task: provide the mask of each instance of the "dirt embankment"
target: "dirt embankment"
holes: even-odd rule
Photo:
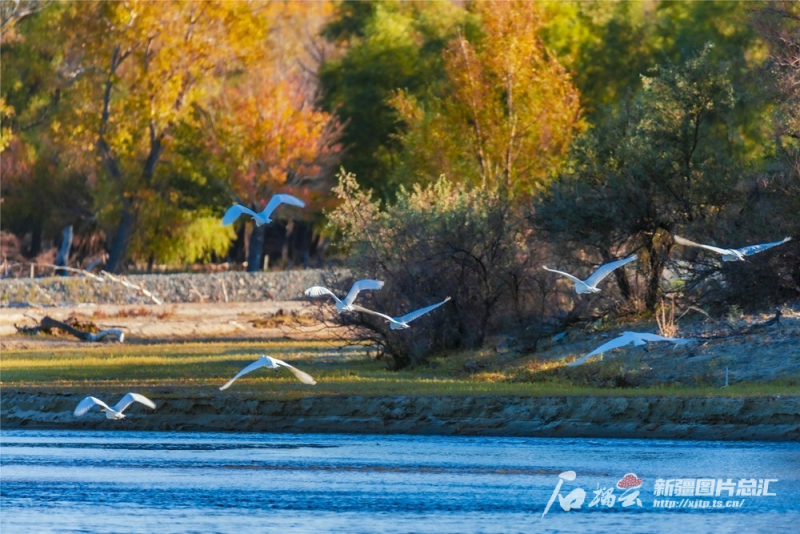
[[[78,395],[4,391],[2,397],[1,423],[4,429],[110,429],[184,431],[396,433],[455,435],[629,438],[792,441],[800,439],[800,397],[703,398],[693,397],[588,397],[574,396],[552,397],[506,397],[486,396],[446,397],[424,396],[388,397],[307,397],[299,400],[281,401],[218,395],[179,399],[155,400],[159,408],[152,413],[140,406],[133,406],[126,421],[107,421],[99,411],[76,419],[71,412],[80,399]]]

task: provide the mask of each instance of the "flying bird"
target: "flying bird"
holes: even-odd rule
[[[639,257],[635,254],[627,258],[606,264],[597,269],[590,277],[585,280],[581,280],[571,274],[561,271],[556,270],[543,266],[545,270],[563,275],[573,281],[575,290],[578,294],[595,293],[602,291],[596,286],[613,271],[618,268],[637,259]]]
[[[267,367],[273,369],[277,369],[280,367],[285,367],[291,372],[302,382],[311,385],[317,384],[313,377],[281,360],[264,355],[260,355],[259,359],[244,368],[233,378],[219,389],[224,390],[231,386],[237,379],[246,374],[262,367]]]
[[[452,299],[448,296],[445,300],[427,307],[411,312],[401,317],[394,318],[384,314],[355,305],[351,305],[353,310],[375,315],[383,318],[389,321],[391,330],[410,328],[409,322],[437,308]]]
[[[737,249],[725,249],[708,245],[700,244],[676,235],[674,237],[675,242],[681,245],[697,247],[706,249],[722,255],[722,261],[746,261],[744,256],[749,256],[790,241],[792,237],[785,237],[782,241],[748,246]]]
[[[358,294],[361,290],[379,290],[385,285],[383,281],[364,279],[355,282],[346,296],[344,300],[340,300],[333,292],[326,288],[321,286],[313,286],[305,291],[305,295],[311,297],[318,297],[326,295],[332,296],[335,301],[336,310],[340,313],[347,311],[353,311],[352,305]]]
[[[138,402],[152,409],[156,409],[156,405],[151,400],[140,394],[129,392],[112,408],[100,400],[92,396],[85,397],[77,406],[74,411],[74,416],[78,417],[83,415],[96,405],[101,406],[101,411],[105,413],[106,418],[110,420],[117,420],[125,418],[123,411],[134,402]]]
[[[574,361],[569,363],[568,366],[577,366],[583,363],[592,356],[600,354],[632,343],[635,346],[644,346],[649,342],[668,341],[680,345],[684,345],[694,340],[690,338],[671,338],[649,333],[625,332],[622,335],[602,345],[589,353]]]
[[[243,214],[249,215],[253,217],[257,227],[271,222],[270,216],[275,209],[282,203],[301,207],[306,207],[303,201],[289,194],[276,194],[270,200],[264,209],[260,212],[256,212],[240,204],[235,204],[229,208],[224,215],[222,221],[222,226],[227,226],[232,224]]]

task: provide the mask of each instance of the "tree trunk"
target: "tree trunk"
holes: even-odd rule
[[[31,234],[31,244],[28,253],[28,258],[35,258],[39,254],[41,250],[42,236],[42,228],[40,222],[35,222]]]
[[[265,224],[260,226],[255,226],[251,234],[249,244],[247,272],[257,272],[261,270],[265,232],[266,228]]]
[[[660,283],[665,266],[664,262],[660,261],[656,256],[657,252],[654,250],[650,250],[650,276],[647,281],[647,285],[645,299],[646,310],[654,310],[658,302]]]
[[[64,229],[61,246],[58,253],[55,264],[57,266],[62,266],[66,267],[68,265],[73,236],[73,228],[71,224]],[[55,273],[58,276],[67,276],[67,271],[62,269],[57,269]]]
[[[241,264],[246,260],[247,254],[246,224],[238,224],[236,231],[236,237],[232,244],[231,248],[229,251],[229,261],[236,264]]]
[[[285,233],[283,241],[283,245],[281,250],[282,262],[284,267],[290,267],[292,262],[291,261],[289,252],[291,247],[292,236],[294,228],[294,220],[289,220],[286,225],[285,229]]]
[[[113,274],[119,274],[127,258],[127,253],[131,237],[133,233],[136,220],[138,215],[137,210],[130,206],[130,202],[123,202],[123,215],[114,237],[109,258],[105,266],[105,270]]]
[[[626,302],[631,300],[633,293],[629,282],[624,269],[620,268],[615,270],[614,273],[616,280],[622,296]]]

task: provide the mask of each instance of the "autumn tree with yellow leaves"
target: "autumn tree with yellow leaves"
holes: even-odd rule
[[[572,140],[582,127],[579,93],[566,70],[546,49],[538,36],[544,23],[543,14],[534,2],[478,2],[473,5],[482,23],[483,34],[471,41],[463,34],[451,42],[445,53],[445,67],[448,84],[444,96],[422,102],[402,91],[397,92],[392,102],[410,129],[402,137],[406,149],[397,172],[402,178],[397,181],[430,181],[443,174],[452,180],[483,188],[503,188],[511,196],[529,196],[542,188],[565,157]]]
[[[52,125],[62,143],[77,146],[95,155],[102,170],[97,196],[100,217],[116,222],[107,270],[116,272],[122,269],[133,237],[151,203],[170,199],[178,203],[180,192],[163,186],[175,159],[176,132],[196,128],[245,132],[245,138],[235,140],[241,145],[234,151],[222,149],[226,157],[237,155],[246,160],[259,160],[263,165],[249,169],[258,175],[255,181],[280,185],[315,158],[294,145],[325,146],[318,136],[326,134],[327,115],[303,112],[302,102],[271,99],[290,85],[276,68],[276,59],[268,51],[274,25],[284,10],[297,7],[280,3],[207,1],[203,2],[156,2],[132,1],[69,4],[61,24],[65,32],[63,71],[76,80],[70,89],[74,104],[62,120]],[[280,132],[281,155],[276,159],[265,158],[272,140],[258,137],[265,132],[251,122],[263,117],[283,113]],[[248,79],[258,79],[260,86],[241,104],[226,109],[226,102],[237,99]],[[210,130],[199,139],[206,145],[214,132]],[[227,182],[230,177],[217,175],[209,178]],[[216,120],[223,109],[226,113],[224,119]],[[298,113],[292,106],[300,105]]]

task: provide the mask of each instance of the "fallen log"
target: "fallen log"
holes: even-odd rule
[[[124,340],[124,332],[119,329],[108,329],[95,333],[88,332],[77,329],[66,323],[53,319],[46,315],[37,326],[22,326],[14,325],[18,332],[29,335],[36,335],[41,332],[48,333],[54,328],[65,332],[83,341],[94,342],[113,340],[122,343]]]

